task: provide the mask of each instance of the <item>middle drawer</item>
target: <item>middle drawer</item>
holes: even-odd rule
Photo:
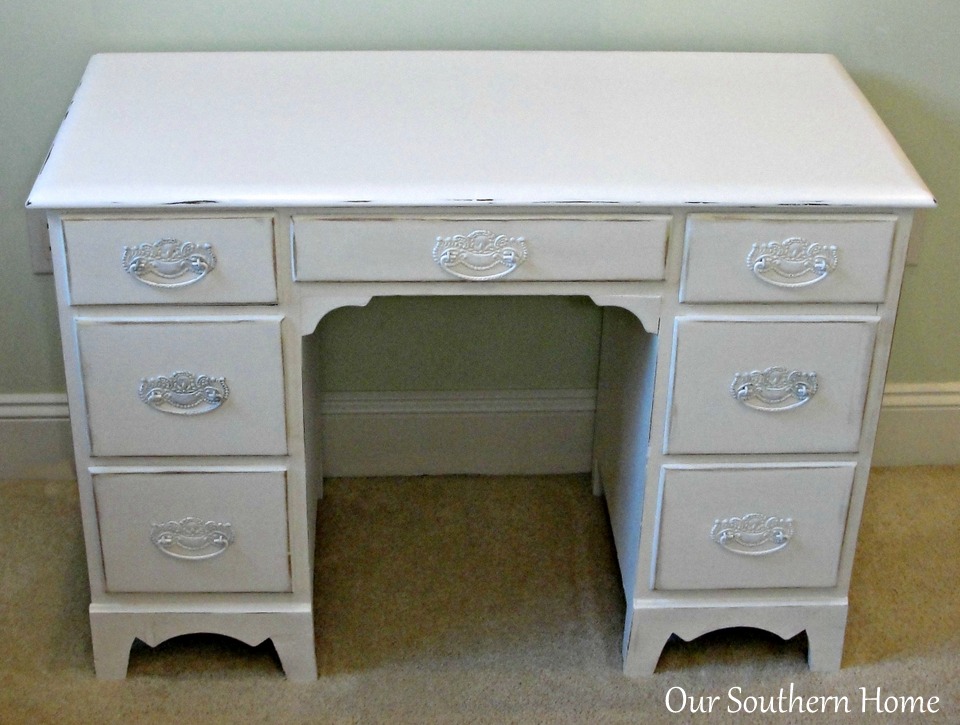
[[[681,454],[799,453],[854,452],[858,449],[878,317],[815,317],[805,318],[749,317],[745,318],[677,318],[666,453]]]
[[[472,219],[416,218],[327,218],[303,216],[293,217],[296,277],[297,281],[452,281],[458,279],[484,281],[499,279],[521,281],[601,280],[650,280],[663,279],[669,215],[647,215],[625,218],[591,219],[545,219],[487,218]]]
[[[75,321],[92,454],[96,456],[175,455],[262,455],[287,453],[280,317],[269,316],[254,318],[120,319],[80,318]]]

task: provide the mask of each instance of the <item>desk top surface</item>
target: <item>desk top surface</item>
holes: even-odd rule
[[[934,204],[931,195],[884,126],[838,62],[828,55],[513,51],[350,51],[342,52],[104,54],[92,58],[27,204],[42,208],[136,208],[183,204],[212,207],[455,206],[584,204],[765,206],[792,205],[920,207]]]

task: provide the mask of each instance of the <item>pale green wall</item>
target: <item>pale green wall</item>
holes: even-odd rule
[[[892,381],[960,381],[960,334],[958,330],[960,251],[953,234],[960,226],[960,6],[958,0],[706,0],[486,0],[393,0],[207,1],[157,0],[147,3],[95,0],[7,2],[0,9],[0,393],[54,392],[64,389],[51,279],[30,274],[22,204],[89,56],[100,51],[261,49],[465,48],[807,51],[834,53],[847,66],[937,196],[941,207],[927,215],[920,266],[908,270],[891,369]],[[439,312],[425,311],[417,328],[407,332],[427,345],[431,371],[455,369],[451,387],[490,387],[498,382],[514,387],[580,387],[590,383],[597,314],[575,300],[556,307],[532,300],[521,305],[522,326],[488,314],[482,302],[463,301]],[[366,367],[358,340],[391,324],[400,309],[388,302],[372,308],[370,316],[338,313],[324,333],[330,341],[356,348],[358,356],[324,368],[332,387],[344,389],[417,386],[419,373],[404,373],[403,358],[392,354],[389,340],[370,351],[393,366],[389,376]],[[492,350],[468,350],[458,359],[448,331],[481,329],[487,324],[499,328]],[[560,328],[560,348],[544,353],[539,337],[556,340]]]

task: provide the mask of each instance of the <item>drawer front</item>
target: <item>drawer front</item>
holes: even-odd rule
[[[855,452],[858,446],[878,318],[756,318],[677,318],[666,453],[794,453]]]
[[[295,217],[293,223],[297,280],[305,281],[477,281],[642,280],[663,278],[669,216],[647,216],[624,219],[585,220],[577,219],[362,219]]]
[[[156,320],[149,321],[77,319],[76,328],[93,455],[245,455],[286,453],[287,447],[279,318]]]
[[[816,466],[666,467],[662,470],[654,587],[662,590],[791,587],[829,587],[835,585],[855,467],[852,463]]]
[[[272,217],[216,218],[159,218],[150,219],[66,218],[63,223],[72,304],[274,303],[277,299],[275,272]]]
[[[114,592],[215,592],[290,591],[291,583],[288,559],[286,484],[284,471],[242,471],[196,472],[171,470],[142,473],[101,471],[94,472],[93,479],[107,591]]]
[[[681,302],[880,302],[885,299],[896,217],[762,217],[711,215],[691,215],[687,221],[684,271],[681,287]]]

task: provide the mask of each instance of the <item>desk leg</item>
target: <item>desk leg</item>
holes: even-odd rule
[[[107,680],[121,680],[126,677],[131,647],[136,636],[135,623],[128,620],[119,621],[112,615],[91,611],[90,618],[95,670],[98,679]]]
[[[310,611],[299,615],[287,615],[283,632],[273,634],[271,638],[288,680],[298,682],[310,682],[318,679],[313,618]]]

